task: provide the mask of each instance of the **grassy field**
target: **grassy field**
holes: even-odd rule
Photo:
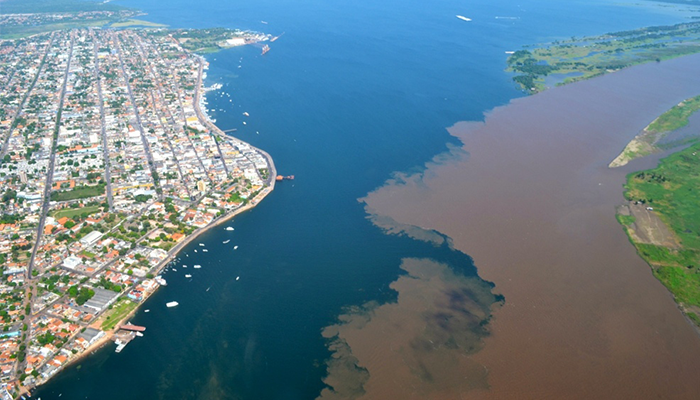
[[[654,274],[673,294],[676,300],[693,321],[700,323],[700,143],[661,160],[657,168],[630,174],[625,187],[625,196],[628,200],[642,202],[653,210],[678,238],[681,248],[674,248],[633,242],[639,253],[651,266]],[[618,215],[618,220],[628,231],[633,228],[634,220]]]
[[[132,311],[137,307],[137,304],[132,301],[128,299],[124,299],[115,304],[112,309],[107,311],[106,314],[107,316],[102,323],[101,328],[106,331],[113,329],[119,321],[123,319]]]
[[[555,85],[568,83],[593,77],[641,63],[659,61],[688,54],[700,52],[700,21],[669,26],[651,27],[590,37],[578,38],[557,42],[541,47],[517,51],[508,58],[508,70],[517,74],[513,79],[527,92],[533,94],[546,89],[551,83],[545,83],[545,77],[549,76]]]
[[[59,210],[51,214],[54,218],[59,219],[65,217],[72,218],[78,215],[85,213],[89,215],[94,213],[100,210],[102,208],[99,206],[89,206],[81,208],[70,208]]]
[[[118,28],[135,27],[144,27],[155,28],[166,27],[167,25],[152,22],[143,20],[135,19],[128,19],[128,20],[116,22],[111,24],[110,27]]]
[[[75,187],[74,189],[63,191],[58,191],[52,192],[50,197],[52,201],[63,201],[86,198],[94,197],[99,196],[105,194],[105,184],[99,184],[94,186],[85,186]]]

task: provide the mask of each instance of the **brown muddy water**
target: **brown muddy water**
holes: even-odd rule
[[[444,358],[452,373],[441,378],[450,383],[442,387],[419,386],[419,391],[410,391],[418,374],[408,371],[416,360],[392,345],[408,337],[404,329],[422,330],[426,326],[407,323],[401,329],[392,324],[392,316],[406,322],[411,314],[399,304],[380,306],[381,320],[374,324],[357,311],[344,317],[351,323],[328,328],[327,333],[347,340],[339,344],[363,370],[364,398],[605,399],[700,399],[700,335],[681,315],[667,290],[653,277],[647,264],[639,258],[615,219],[615,206],[623,202],[622,190],[625,174],[641,167],[639,161],[614,171],[606,167],[628,142],[657,116],[684,99],[700,94],[700,54],[659,63],[647,64],[513,101],[488,113],[483,123],[459,123],[448,130],[465,145],[435,159],[421,175],[397,176],[363,199],[377,224],[396,233],[408,225],[440,232],[452,238],[455,248],[472,256],[482,278],[495,283],[494,292],[505,295],[505,305],[496,309],[482,349],[461,359],[454,355]],[[440,280],[423,282],[427,297],[437,295],[426,288],[444,287]],[[373,380],[371,366],[383,366],[386,376]],[[395,287],[400,293],[407,283],[400,278]],[[461,374],[465,383],[452,380]]]

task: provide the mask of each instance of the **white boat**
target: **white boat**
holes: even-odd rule
[[[223,244],[226,244],[230,242],[230,239],[225,241],[224,240]]]
[[[127,343],[122,343],[120,342],[115,350],[116,353],[120,353],[126,346]]]
[[[169,308],[175,307],[179,305],[180,304],[176,301],[173,301],[166,303],[166,306]]]
[[[155,281],[161,286],[167,286],[167,281],[160,275],[159,275],[155,277]]]
[[[136,336],[138,337],[142,337],[145,335],[141,332],[136,332]]]
[[[229,231],[233,231],[234,229],[235,228],[228,226],[230,227],[226,227],[225,230]]]
[[[197,253],[197,250],[195,248],[194,252]]]
[[[208,250],[206,249],[201,250],[204,252],[208,252]]]
[[[457,18],[465,21],[473,21],[469,18],[465,17],[461,15],[456,15]]]
[[[237,244],[235,247],[234,245],[234,250],[238,249],[238,248]]]
[[[206,244],[200,243],[199,242],[199,246],[204,247],[205,245]]]
[[[191,274],[187,274],[186,273],[185,278],[190,278],[193,276]]]
[[[148,309],[144,310],[145,313],[149,313],[150,311],[150,309]]]
[[[196,269],[200,269],[201,267],[201,265],[194,265],[193,268]]]
[[[247,112],[243,112],[242,114],[247,117],[249,116],[249,113]]]
[[[187,265],[182,265],[182,268],[187,268]]]
[[[236,280],[237,282],[240,278],[238,275],[236,278]]]
[[[513,54],[516,52],[514,51],[505,51],[505,54]]]
[[[175,272],[178,270],[174,268],[171,270]]]

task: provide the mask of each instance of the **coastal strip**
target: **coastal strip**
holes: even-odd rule
[[[36,36],[29,40],[7,43],[0,57],[11,81],[22,76],[11,70],[26,64],[25,53],[38,51],[43,56],[32,78],[35,85],[3,87],[9,100],[0,112],[16,116],[10,125],[1,127],[5,135],[0,164],[0,182],[5,188],[0,209],[0,269],[3,273],[0,294],[11,309],[0,314],[4,330],[0,335],[0,368],[7,379],[0,396],[17,397],[46,382],[66,367],[110,341],[128,336],[118,330],[166,280],[159,274],[176,259],[178,253],[200,235],[255,207],[274,190],[277,174],[271,155],[227,134],[214,124],[204,109],[206,59],[187,50],[172,31],[75,29]],[[215,29],[216,37],[247,45],[267,38],[264,34]],[[211,39],[206,32],[187,31],[204,43]]]

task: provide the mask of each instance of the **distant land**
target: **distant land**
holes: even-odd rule
[[[655,26],[588,37],[557,41],[545,46],[519,50],[508,57],[506,70],[517,74],[512,78],[526,92],[532,94],[540,92],[550,87],[590,78],[619,70],[630,66],[648,62],[655,62],[694,53],[700,52],[700,21],[666,26]]]

